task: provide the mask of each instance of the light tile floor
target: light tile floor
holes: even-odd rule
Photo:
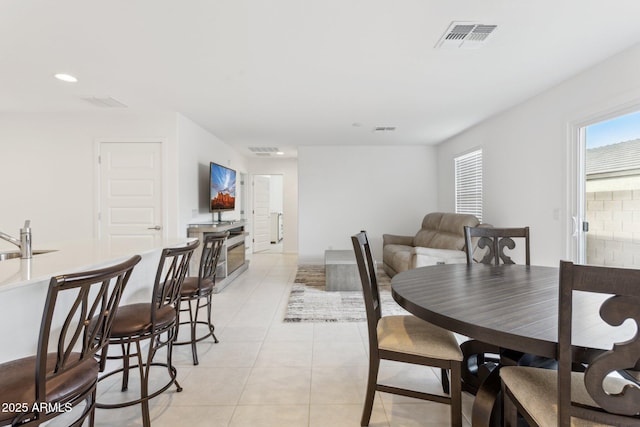
[[[252,256],[249,269],[214,298],[214,320],[219,343],[204,341],[198,345],[200,365],[192,366],[190,346],[174,347],[174,362],[178,370],[178,379],[184,390],[178,394],[174,387],[151,401],[151,418],[153,427],[175,426],[286,427],[359,427],[365,389],[368,363],[368,341],[365,323],[283,323],[289,292],[296,273],[297,259],[295,255],[266,253]],[[370,427],[449,426],[449,406],[379,393],[375,399]],[[436,391],[440,389],[439,372],[433,369],[388,363],[382,366],[380,375],[392,382]],[[96,426],[141,426],[140,409],[138,405],[124,409],[96,410]],[[99,401],[107,401],[121,396],[118,385],[100,384]],[[469,426],[472,397],[463,392],[463,424]],[[136,393],[136,378],[132,377],[129,393]],[[163,377],[161,370],[156,376]]]

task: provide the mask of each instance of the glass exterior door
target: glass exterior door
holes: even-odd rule
[[[580,197],[578,215],[574,220],[574,235],[578,240],[578,262],[600,265],[640,268],[640,110],[586,126],[580,130],[580,148],[578,172],[580,177],[578,184]]]

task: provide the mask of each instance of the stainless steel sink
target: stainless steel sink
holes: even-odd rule
[[[21,255],[19,251],[7,251],[3,252],[0,252],[0,261],[17,258],[20,258],[20,254]],[[35,255],[47,253],[55,251],[56,250],[33,250],[31,255]]]

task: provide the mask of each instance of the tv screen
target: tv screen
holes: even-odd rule
[[[210,212],[231,211],[235,209],[236,185],[236,171],[212,162],[210,164]]]

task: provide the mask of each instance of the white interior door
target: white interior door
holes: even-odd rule
[[[162,144],[158,142],[100,142],[100,186],[99,221],[99,238],[108,241],[112,246],[125,245],[133,239],[139,240],[141,244],[155,245],[161,239],[163,222],[162,213]]]
[[[253,214],[254,236],[254,252],[258,252],[270,249],[270,178],[265,176],[254,176],[253,183]]]

